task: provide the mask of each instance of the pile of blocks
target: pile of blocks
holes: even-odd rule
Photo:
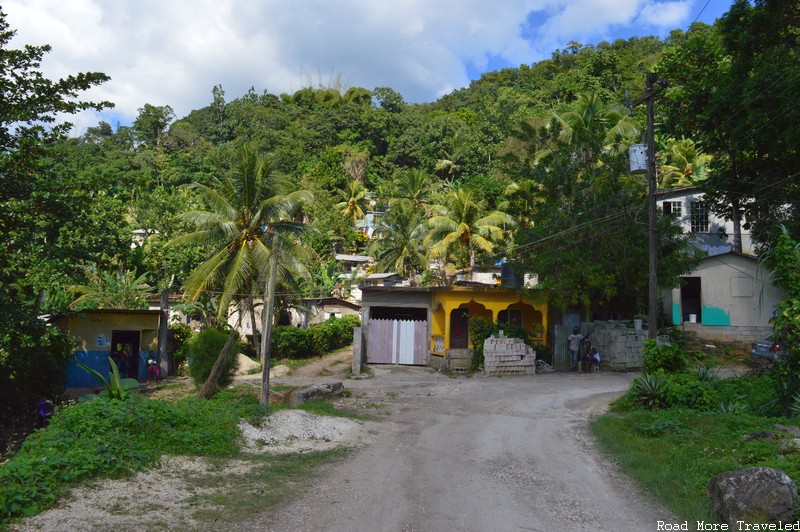
[[[505,338],[501,330],[498,338],[492,337],[485,340],[484,347],[484,370],[486,376],[525,375],[533,375],[536,371],[536,352],[521,339],[513,338]]]

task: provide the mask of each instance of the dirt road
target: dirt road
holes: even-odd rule
[[[451,378],[424,368],[377,367],[373,379],[345,382],[353,397],[343,400],[343,406],[355,406],[386,414],[371,442],[343,462],[327,466],[318,483],[291,505],[262,515],[258,520],[235,527],[239,530],[423,531],[604,530],[631,531],[656,530],[656,520],[672,518],[665,509],[649,502],[594,447],[586,430],[589,417],[600,412],[630,385],[633,375],[605,373],[588,375],[553,374],[508,378]],[[311,377],[299,376],[282,380],[296,384]],[[315,383],[332,377],[316,377]]]

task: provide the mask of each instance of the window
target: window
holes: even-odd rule
[[[707,208],[703,202],[699,201],[691,201],[690,222],[690,231],[696,233],[707,233],[709,230],[709,220]]]
[[[515,309],[507,309],[499,312],[498,317],[498,322],[511,323],[519,325],[523,324],[522,323],[522,309]]]
[[[663,212],[666,214],[673,214],[676,218],[680,219],[682,215],[682,201],[665,201],[662,205]]]

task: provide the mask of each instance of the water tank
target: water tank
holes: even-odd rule
[[[629,147],[630,168],[630,172],[635,174],[642,173],[647,173],[648,169],[647,166],[647,148],[645,144],[636,144]]]
[[[516,289],[521,288],[523,283],[520,275],[511,267],[509,263],[503,263],[501,266],[501,274],[502,286],[507,288]]]

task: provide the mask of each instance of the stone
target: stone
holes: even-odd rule
[[[797,499],[797,488],[793,481],[781,470],[767,467],[757,467],[728,472],[713,477],[708,483],[707,493],[711,499],[716,516],[734,530],[738,520],[748,523],[793,523],[793,514]]]
[[[783,425],[781,424],[775,424],[773,428],[777,431],[787,433],[795,437],[800,437],[800,427]]]
[[[296,392],[293,397],[291,403],[295,405],[303,404],[310,401],[320,399],[328,399],[341,396],[345,390],[342,382],[338,382],[336,383],[315,385],[303,389]]]

